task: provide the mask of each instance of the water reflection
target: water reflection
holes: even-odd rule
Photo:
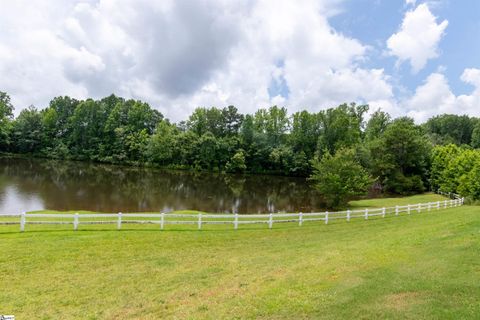
[[[228,212],[249,213],[286,211],[290,212],[319,210],[321,205],[318,200],[318,196],[308,185],[305,179],[262,175],[227,175],[151,169],[37,159],[22,159],[0,158],[0,213],[8,213],[44,209],[67,210],[91,210],[101,212],[110,212],[169,211],[185,209],[193,209],[211,212]]]

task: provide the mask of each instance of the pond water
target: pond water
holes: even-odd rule
[[[25,211],[48,209],[55,210],[88,210],[100,212],[165,212],[188,209],[210,212],[264,213],[277,212],[307,212],[321,210],[321,205],[318,195],[304,178],[287,177],[263,175],[227,175],[207,173],[197,173],[186,171],[168,171],[156,169],[119,166],[68,161],[60,161],[37,159],[0,158],[0,213],[17,213]]]

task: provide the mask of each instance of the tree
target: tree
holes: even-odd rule
[[[465,115],[458,115],[444,114],[430,118],[424,125],[426,132],[431,135],[432,139],[435,144],[446,144],[453,143],[458,145],[471,143],[472,135],[473,130],[478,120]]]
[[[178,134],[178,129],[167,121],[161,121],[157,126],[155,133],[151,136],[148,147],[147,156],[150,162],[157,163],[165,166],[166,165],[171,164],[174,160],[173,158],[175,150],[175,135]]]
[[[306,157],[310,159],[313,158],[316,149],[317,143],[320,133],[320,123],[318,114],[312,114],[306,111],[303,111],[292,114],[292,128],[291,132],[289,136],[289,143],[292,147],[295,152],[303,152]]]
[[[200,136],[208,132],[212,133],[216,137],[222,136],[225,129],[224,126],[222,111],[214,107],[210,108],[199,108],[195,109],[187,122],[188,129]]]
[[[365,141],[371,141],[380,137],[384,132],[390,123],[391,119],[389,114],[380,110],[376,110],[371,116],[366,126],[365,133]]]
[[[371,155],[372,167],[372,173],[389,192],[405,194],[424,191],[428,182],[428,172],[430,157],[431,147],[430,143],[423,133],[421,128],[414,123],[413,119],[405,117],[394,120],[385,130],[381,137],[372,141],[369,145]]]
[[[440,189],[445,192],[455,192],[455,186],[453,177],[448,175],[452,174],[456,175],[456,173],[451,171],[447,171],[451,163],[453,163],[458,156],[462,152],[461,148],[453,144],[442,146],[437,146],[432,149],[431,162],[431,175],[430,179],[431,185],[434,190]]]
[[[16,120],[14,121],[12,131],[12,139],[15,152],[24,153],[34,153],[40,151],[42,144],[43,127],[42,116],[34,106],[31,106],[26,109],[22,110]]]
[[[238,109],[231,105],[227,107],[222,109],[222,116],[224,124],[223,125],[223,135],[230,136],[232,136],[237,135],[242,125],[242,124],[244,117],[242,114],[238,113]]]
[[[7,93],[0,91],[0,151],[6,151],[10,143],[9,139],[10,137],[10,133],[12,124],[13,112],[14,107],[11,103],[9,95]]]
[[[347,147],[351,147],[360,142],[362,136],[363,118],[364,114],[368,111],[368,105],[357,105],[353,103],[349,105],[345,104],[327,110],[319,113],[321,125],[320,130],[320,136],[318,140],[317,152],[320,157],[325,151],[333,154],[338,149]]]
[[[196,152],[195,153],[195,167],[199,169],[210,169],[218,168],[217,164],[218,164],[217,160],[218,142],[214,135],[210,132],[207,132],[198,139],[195,145]]]
[[[474,128],[472,132],[471,145],[474,148],[480,148],[480,121],[477,121],[477,123]]]
[[[247,168],[245,162],[245,155],[243,150],[239,149],[234,155],[227,163],[225,168],[227,172],[239,173],[244,172],[245,172]]]
[[[70,132],[69,139],[69,145],[72,149],[74,154],[81,159],[98,160],[100,147],[104,131],[105,115],[99,103],[91,99],[88,99],[80,103],[75,109],[74,113],[69,119]]]
[[[286,108],[280,108],[276,106],[273,106],[268,109],[260,109],[255,113],[254,118],[254,127],[256,132],[260,134],[264,134],[266,136],[269,146],[273,148],[283,143],[285,138],[285,135],[290,126],[289,120],[287,116],[287,112]]]
[[[322,194],[328,207],[335,209],[346,205],[348,200],[352,197],[365,194],[373,181],[367,171],[361,166],[357,160],[353,149],[340,149],[333,157],[330,153],[326,153],[319,162],[315,160],[312,162],[313,172],[309,179],[313,181],[316,189]]]

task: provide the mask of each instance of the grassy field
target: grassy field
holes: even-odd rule
[[[457,319],[478,318],[480,311],[480,207],[464,207],[393,217],[365,220],[340,221],[327,225],[320,223],[306,223],[300,228],[293,224],[279,224],[269,231],[265,225],[243,226],[236,231],[220,226],[209,226],[199,232],[193,227],[170,226],[163,232],[157,226],[128,226],[128,230],[116,231],[114,226],[84,226],[77,232],[70,231],[70,226],[28,226],[25,233],[18,233],[18,226],[0,226],[0,314],[14,314],[19,319],[153,319],[165,318],[216,319],[222,318],[307,319],[421,319]],[[416,199],[381,199],[353,203],[356,207],[394,205],[404,201],[416,204]],[[427,200],[438,196],[426,195]]]
[[[404,206],[409,204],[426,203],[431,202],[442,201],[448,199],[444,196],[432,193],[427,193],[423,194],[406,197],[385,198],[365,199],[367,200],[350,201],[348,206],[352,209],[369,208],[374,208],[389,207],[397,205]]]

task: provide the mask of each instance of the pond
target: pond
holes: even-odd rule
[[[56,210],[89,210],[99,212],[166,212],[189,209],[210,212],[232,213],[308,212],[320,210],[321,206],[318,195],[304,178],[261,175],[233,175],[206,173],[199,173],[187,171],[169,171],[157,169],[119,166],[69,161],[61,161],[40,159],[0,158],[0,213],[16,213],[27,211],[47,209]]]

